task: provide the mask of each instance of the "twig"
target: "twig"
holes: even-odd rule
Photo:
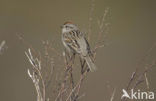
[[[32,73],[31,75],[29,68],[28,70],[28,74],[29,76],[32,80],[36,89],[37,95],[37,101],[45,101],[46,99],[45,91],[46,89],[45,82],[42,74],[41,71],[42,67],[41,69],[41,62],[38,58],[34,58],[32,54],[31,50],[29,47],[28,52],[25,52],[25,54],[27,57],[32,66]],[[41,89],[40,85],[40,81],[41,81],[42,89]]]
[[[147,89],[148,91],[149,89],[149,82],[147,77],[147,73],[144,74],[146,83]]]
[[[95,0],[90,1],[93,2],[91,4],[91,8],[89,14],[89,19],[88,23],[89,21],[88,28],[88,41],[90,41],[90,36],[92,32],[91,29],[91,27],[92,23],[91,25],[93,18],[92,19],[93,14],[92,16],[94,10],[95,2],[94,4]]]
[[[136,71],[132,73],[131,77],[127,86],[126,88],[127,92],[129,88],[136,76]]]
[[[111,97],[110,101],[113,101],[114,99],[115,94],[116,90],[115,88],[114,90]]]
[[[0,44],[0,56],[2,54],[7,47],[6,46],[6,41],[4,39]]]
[[[101,20],[98,20],[99,30],[97,42],[100,42],[101,40],[102,34],[105,28],[107,28],[108,23],[107,25],[106,20],[106,18],[108,14],[109,8],[106,8],[102,18]]]

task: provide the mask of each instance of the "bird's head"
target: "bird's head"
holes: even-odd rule
[[[79,28],[71,22],[66,22],[61,26],[62,32],[63,33],[69,32],[73,30],[77,30]]]

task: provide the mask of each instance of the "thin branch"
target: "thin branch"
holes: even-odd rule
[[[92,32],[91,29],[92,22],[93,18],[91,17],[93,17],[93,13],[95,5],[94,1],[95,3],[95,0],[92,0],[91,3],[92,1],[90,10],[89,15],[89,19],[88,23],[89,21],[88,28],[88,41],[90,41],[90,36]]]
[[[114,99],[115,94],[116,90],[115,88],[114,90],[111,97],[110,101],[113,101]]]
[[[6,41],[4,39],[0,44],[0,56],[2,54],[7,47],[6,45]]]

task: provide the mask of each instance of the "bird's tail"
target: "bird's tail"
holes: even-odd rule
[[[85,59],[88,66],[91,72],[93,72],[97,70],[97,69],[94,63],[89,56],[86,56]]]

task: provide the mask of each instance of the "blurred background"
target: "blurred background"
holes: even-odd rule
[[[88,21],[91,4],[90,0],[32,0],[0,0],[0,43],[4,40],[6,41],[7,48],[0,57],[0,97],[1,101],[36,101],[36,92],[31,80],[27,74],[27,67],[30,67],[30,65],[26,58],[24,52],[28,49],[20,41],[16,34],[22,34],[27,42],[32,45],[35,49],[40,50],[42,44],[42,40],[49,40],[60,53],[63,49],[63,46],[61,42],[61,32],[60,27],[64,22],[69,20],[73,22],[79,26],[81,30],[85,31],[88,27]],[[82,90],[87,95],[80,100],[85,101],[107,101],[110,97],[110,93],[108,89],[108,84],[110,89],[116,88],[116,92],[115,99],[119,101],[121,94],[121,89],[125,88],[129,80],[132,73],[136,68],[138,66],[144,70],[146,64],[151,64],[153,60],[156,60],[156,48],[153,48],[152,51],[148,52],[153,46],[156,42],[156,14],[155,12],[156,8],[154,0],[139,0],[135,1],[129,0],[95,0],[95,5],[93,13],[92,29],[91,42],[91,47],[93,47],[96,41],[98,29],[97,20],[102,18],[104,12],[107,7],[109,8],[109,15],[107,20],[110,24],[109,32],[107,35],[106,42],[107,46],[99,50],[97,54],[96,64],[98,68],[98,71],[94,73],[89,73],[86,80]],[[150,90],[156,92],[156,83],[155,79],[156,73],[156,69],[154,66],[151,71],[149,71],[147,75],[149,79]],[[140,61],[148,54],[146,61],[140,62]]]

